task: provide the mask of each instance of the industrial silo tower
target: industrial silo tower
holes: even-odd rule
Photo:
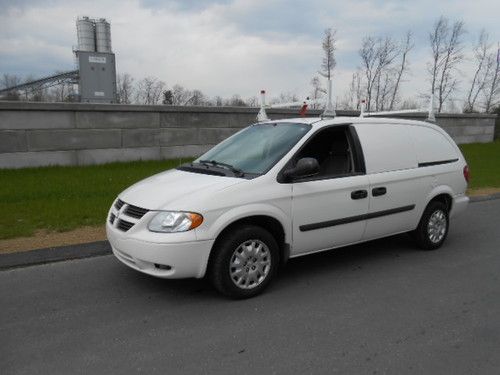
[[[115,57],[111,47],[111,38],[110,23],[103,19],[92,19],[88,17],[82,17],[77,19],[76,25],[77,29],[78,46],[75,52],[78,63],[79,77],[79,93],[81,102],[112,103],[116,103],[116,74]]]

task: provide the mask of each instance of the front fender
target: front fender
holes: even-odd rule
[[[285,243],[291,243],[291,230],[292,224],[290,218],[282,210],[275,206],[268,204],[250,204],[247,205],[235,207],[227,211],[218,217],[215,222],[202,232],[200,231],[197,236],[199,240],[210,239],[216,239],[218,236],[226,227],[235,222],[246,217],[253,216],[268,216],[273,218],[280,222],[284,230],[285,238]]]

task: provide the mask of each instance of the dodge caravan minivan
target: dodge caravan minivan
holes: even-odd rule
[[[218,291],[233,298],[251,297],[263,291],[273,279],[280,264],[284,264],[288,259],[409,231],[422,250],[438,249],[446,239],[451,218],[467,208],[469,198],[465,195],[469,174],[468,167],[458,147],[445,131],[431,123],[397,119],[337,117],[333,118],[305,118],[260,122],[245,128],[222,142],[194,161],[142,180],[121,193],[112,205],[107,218],[107,235],[115,256],[126,265],[138,271],[161,278],[208,278]]]

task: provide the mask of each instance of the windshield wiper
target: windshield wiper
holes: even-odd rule
[[[199,160],[199,163],[207,165],[207,164],[210,165],[223,167],[228,169],[236,175],[236,176],[241,177],[245,175],[245,173],[241,170],[237,168],[230,164],[225,163],[214,160]]]

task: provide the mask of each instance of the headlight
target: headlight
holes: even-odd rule
[[[165,211],[159,213],[149,222],[148,229],[153,232],[163,232],[167,233],[182,232],[190,230],[195,228],[201,225],[203,221],[203,217],[200,214],[187,212]]]

